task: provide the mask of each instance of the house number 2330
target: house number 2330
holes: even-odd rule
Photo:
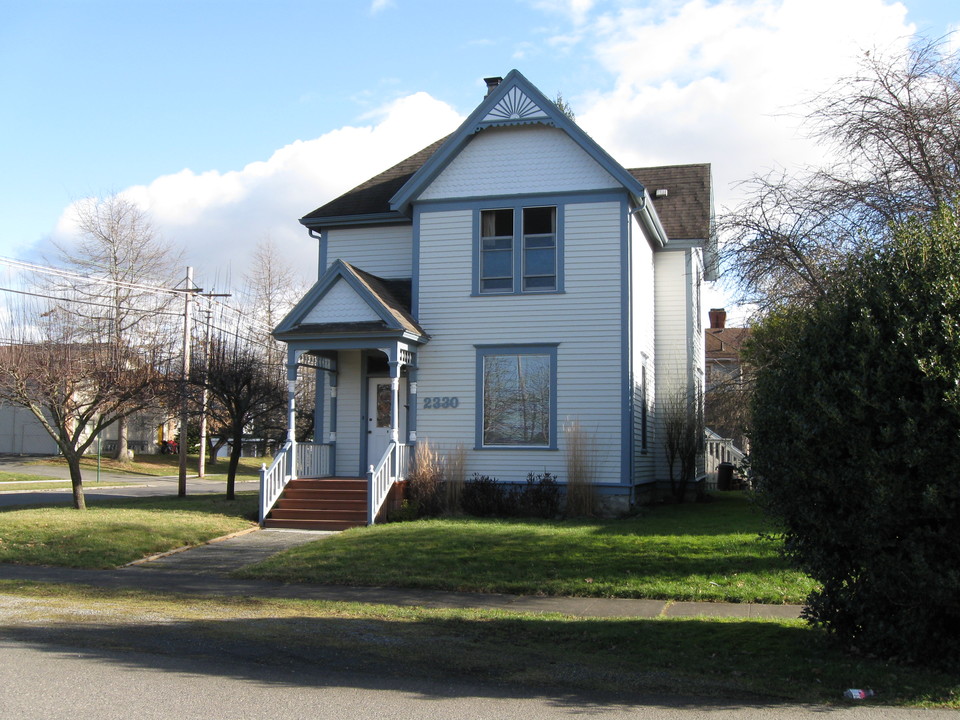
[[[453,409],[459,407],[459,398],[455,396],[451,397],[452,396],[434,396],[423,398],[423,409]]]

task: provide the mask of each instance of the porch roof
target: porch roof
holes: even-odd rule
[[[399,338],[418,343],[429,341],[429,336],[410,314],[411,281],[407,279],[383,279],[342,260],[337,260],[276,328],[273,333],[276,338],[284,341],[340,337]],[[312,311],[323,305],[325,297],[341,281],[354,292],[351,296],[359,308],[366,308],[353,320],[318,321]]]

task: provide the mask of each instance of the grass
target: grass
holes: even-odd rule
[[[546,521],[461,518],[427,520],[354,529],[328,539],[294,548],[239,572],[242,577],[301,582],[390,586],[537,595],[648,598],[671,600],[778,603],[800,603],[815,585],[810,578],[790,569],[777,553],[774,543],[757,537],[763,521],[742,493],[723,493],[713,503],[659,506],[631,519]]]
[[[9,605],[17,611],[0,614],[0,628],[6,638],[56,646],[66,642],[87,652],[124,653],[126,662],[144,662],[142,653],[203,656],[214,669],[232,657],[296,669],[348,668],[357,672],[436,680],[466,678],[499,685],[555,689],[566,696],[587,690],[628,696],[659,694],[742,700],[758,704],[790,702],[845,704],[840,697],[846,687],[871,687],[878,697],[858,705],[915,705],[960,708],[960,686],[956,674],[936,672],[845,655],[833,647],[822,633],[795,621],[692,619],[575,618],[554,614],[537,615],[485,610],[447,610],[310,601],[191,596],[0,581],[0,608]]]
[[[70,481],[46,475],[36,475],[21,473],[0,472],[0,492],[16,492],[71,489],[72,485]],[[119,482],[111,480],[110,486],[122,486],[134,483]]]
[[[179,459],[177,455],[136,455],[134,460],[129,462],[121,462],[111,458],[100,457],[100,471],[112,474],[126,474],[142,476],[176,476],[179,471]],[[273,458],[242,457],[238,466],[237,480],[255,480],[259,478],[259,471],[263,463],[270,464]],[[212,464],[208,458],[206,462],[205,480],[226,480],[228,459],[221,459]],[[97,457],[88,455],[81,458],[81,468],[85,471],[96,470],[98,463]],[[196,477],[199,457],[191,454],[188,458],[188,475]],[[49,465],[66,466],[66,461],[60,457],[42,459],[39,463]],[[85,482],[88,474],[85,472]]]
[[[200,544],[213,538],[254,526],[257,509],[256,493],[238,493],[238,500],[228,502],[221,496],[201,496],[124,499],[98,502],[82,512],[68,507],[12,508],[0,512],[0,562],[30,565],[46,565],[82,568],[112,568],[149,555],[188,545]]]
[[[0,483],[12,483],[43,482],[54,481],[58,479],[47,475],[37,475],[21,473],[0,472]],[[5,489],[1,485],[0,489]]]

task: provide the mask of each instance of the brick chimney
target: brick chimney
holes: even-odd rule
[[[726,321],[726,311],[722,308],[714,308],[709,310],[710,329],[724,329]]]
[[[487,86],[487,91],[486,95],[489,96],[499,85],[502,81],[503,77],[490,77],[484,79]]]

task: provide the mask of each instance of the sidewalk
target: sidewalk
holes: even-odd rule
[[[292,584],[230,578],[228,573],[291,547],[323,538],[333,533],[256,529],[213,541],[207,544],[146,559],[116,570],[92,570],[0,564],[0,580],[13,580],[82,584],[106,588],[123,588],[188,594],[320,600],[437,608],[463,608],[508,610],[517,612],[558,613],[578,617],[703,617],[792,619],[799,617],[800,606],[720,603],[668,602],[660,600],[521,596],[393,588]]]

